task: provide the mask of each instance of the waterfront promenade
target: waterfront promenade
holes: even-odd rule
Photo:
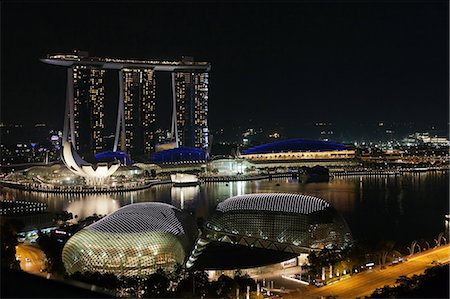
[[[115,185],[96,185],[92,186],[88,185],[55,185],[42,182],[42,183],[27,181],[9,180],[5,178],[0,179],[0,185],[20,190],[50,193],[71,194],[87,194],[124,192],[142,190],[150,188],[155,185],[168,184],[172,183],[170,179],[165,176],[161,178],[127,182]],[[416,168],[394,169],[364,169],[342,170],[330,170],[330,178],[337,177],[364,176],[400,176],[406,173],[418,173],[430,171],[449,171],[449,168]],[[199,176],[199,182],[204,183],[228,182],[241,181],[247,181],[280,178],[298,178],[298,172],[292,171],[279,171],[281,172],[250,174],[226,175],[218,175],[204,174]]]
[[[43,184],[29,183],[11,182],[13,181],[0,180],[0,184],[4,186],[21,190],[25,191],[29,191],[51,193],[77,193],[88,194],[103,193],[124,192],[141,190],[150,188],[155,185],[166,184],[173,183],[169,180],[154,180],[143,182],[138,182],[128,183],[123,185],[113,186],[70,186]]]

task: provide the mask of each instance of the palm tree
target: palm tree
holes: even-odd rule
[[[434,239],[436,245],[435,246],[435,247],[439,247],[440,246],[443,234],[442,231],[438,236],[438,238],[436,239]]]
[[[415,250],[415,248],[417,245],[418,247],[417,242],[415,239],[411,244],[411,247],[407,247],[410,256],[414,254]]]
[[[384,269],[388,257],[398,255],[396,256],[401,256],[401,255],[398,250],[395,249],[395,242],[393,241],[389,241],[385,242],[382,242],[380,247],[379,248],[378,252],[379,258],[379,263],[382,269]]]
[[[444,234],[442,231],[438,236],[438,238],[434,240],[436,244],[436,248],[437,247],[442,245],[442,240],[444,240],[444,244],[448,243],[447,242],[447,240],[444,236]]]

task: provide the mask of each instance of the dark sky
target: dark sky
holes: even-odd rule
[[[210,4],[200,3],[118,3],[88,2],[71,4],[11,2],[2,1],[1,10],[1,113],[3,122],[31,124],[44,121],[53,126],[61,126],[65,95],[65,73],[63,69],[42,63],[38,60],[48,53],[69,52],[76,49],[89,51],[90,55],[130,58],[177,59],[184,55],[211,62],[210,85],[210,124],[212,128],[255,125],[295,127],[310,121],[427,121],[448,124],[448,1],[319,2],[239,4],[235,3]],[[166,109],[170,100],[170,88],[166,75],[160,73],[157,94],[159,106]]]

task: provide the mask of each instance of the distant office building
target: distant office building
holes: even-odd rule
[[[155,80],[152,69],[132,69],[122,69],[123,79],[125,135],[125,147],[131,156],[138,156],[147,155],[154,150],[154,144],[155,130],[154,126],[155,118]]]
[[[419,144],[426,144],[439,145],[446,146],[450,145],[449,141],[447,137],[439,137],[435,135],[433,136],[428,133],[416,133],[412,136],[418,141]]]
[[[209,134],[207,121],[208,117],[208,73],[203,71],[197,71],[189,70],[187,71],[178,71],[174,73],[174,79],[176,94],[176,121],[178,137],[178,142],[179,146],[183,146],[207,149]],[[184,58],[183,62],[192,62],[192,58]]]
[[[73,85],[73,112],[75,140],[75,146],[78,152],[83,156],[95,154],[103,150],[103,132],[105,124],[104,115],[104,103],[105,99],[104,86],[104,80],[105,70],[97,68],[80,65],[76,65],[72,67]]]

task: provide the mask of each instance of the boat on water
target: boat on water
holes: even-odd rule
[[[181,173],[171,174],[171,180],[173,184],[175,187],[194,186],[199,184],[199,181],[196,175],[190,174]]]

